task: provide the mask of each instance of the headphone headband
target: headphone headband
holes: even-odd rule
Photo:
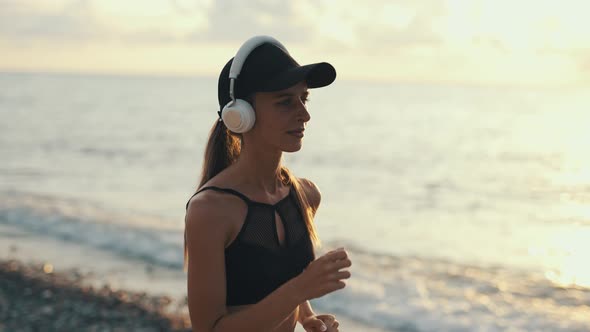
[[[233,60],[231,66],[229,75],[230,83],[230,95],[233,101],[234,97],[234,86],[233,81],[238,78],[244,63],[250,53],[257,47],[265,43],[270,43],[275,45],[281,49],[286,53],[289,54],[287,50],[279,41],[272,37],[268,36],[260,35],[262,36],[255,36],[249,39],[241,46]]]

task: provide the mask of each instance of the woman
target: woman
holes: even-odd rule
[[[206,149],[202,177],[198,190],[187,203],[185,235],[185,261],[188,271],[188,302],[193,331],[264,331],[293,332],[298,321],[308,331],[338,331],[338,323],[332,315],[315,315],[308,301],[345,287],[344,279],[350,278],[350,272],[344,269],[352,265],[346,253],[341,247],[315,260],[314,247],[319,243],[313,223],[313,217],[320,203],[320,192],[313,182],[293,176],[281,162],[283,152],[294,152],[301,149],[305,126],[310,119],[306,106],[308,89],[326,86],[332,83],[336,76],[335,68],[324,62],[300,67],[281,44],[271,37],[259,36],[248,40],[222,70],[218,81],[219,118],[212,129]]]

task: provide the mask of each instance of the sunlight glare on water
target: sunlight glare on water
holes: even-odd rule
[[[590,227],[580,227],[577,229],[571,229],[561,232],[556,233],[552,239],[547,243],[547,263],[548,269],[545,274],[548,279],[562,286],[577,286],[586,288],[590,288],[590,266],[587,255],[590,253]]]

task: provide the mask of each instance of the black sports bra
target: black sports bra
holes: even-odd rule
[[[252,304],[257,303],[290,279],[298,275],[315,257],[313,248],[308,231],[301,213],[296,195],[292,185],[287,196],[274,205],[253,201],[241,193],[232,189],[209,186],[199,190],[193,196],[205,190],[213,190],[234,195],[242,199],[247,205],[247,213],[243,224],[236,238],[225,250],[226,286],[226,305],[230,306]],[[282,246],[279,242],[276,225],[275,212],[279,215],[285,229],[285,240]],[[188,209],[188,201],[186,207]]]

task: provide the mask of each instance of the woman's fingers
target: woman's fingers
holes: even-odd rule
[[[347,260],[343,260],[324,265],[324,271],[327,272],[331,274],[335,272],[345,272],[343,271],[338,271],[347,268],[351,266],[351,264],[350,260],[346,259]]]
[[[348,271],[340,271],[342,272],[337,272],[332,275],[332,279],[335,280],[347,279],[351,277],[351,273]]]
[[[321,315],[315,316],[320,319],[325,323],[328,328],[327,332],[338,332],[339,322],[335,319],[336,318],[332,315],[326,314],[328,315]]]
[[[325,289],[326,293],[330,293],[337,290],[345,288],[346,284],[344,281],[338,280],[340,281],[333,281],[328,284],[327,283],[327,288]]]
[[[311,318],[306,322],[305,323],[305,327],[306,331],[326,331],[328,327],[332,325],[328,325],[322,320],[317,316],[312,318]]]
[[[348,256],[347,252],[342,248],[339,248],[339,249],[326,253],[323,257],[328,260],[334,260],[332,261],[346,259]]]
[[[350,259],[342,259],[344,260],[339,260],[333,263],[333,268],[337,269],[337,270],[350,267],[351,266],[351,262]]]
[[[328,326],[333,326],[335,321],[335,316],[327,314],[323,315],[317,315],[316,317],[321,320]]]
[[[336,284],[336,289],[341,289],[345,288],[346,284],[345,282],[340,280],[341,281],[337,281]]]

